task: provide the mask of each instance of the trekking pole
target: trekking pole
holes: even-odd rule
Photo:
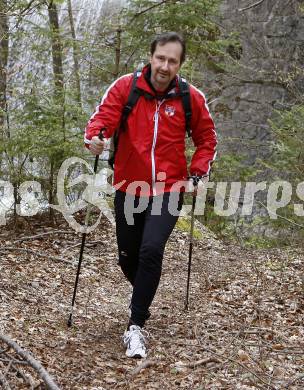
[[[189,251],[188,264],[188,271],[187,284],[186,297],[185,306],[185,310],[188,310],[189,298],[190,275],[191,273],[192,252],[193,246],[193,240],[194,220],[194,211],[196,203],[197,190],[198,180],[195,180],[192,176],[194,188],[192,202],[191,216],[190,237]]]
[[[187,288],[186,293],[185,310],[188,310],[189,300],[189,291],[190,281],[191,267],[192,257],[193,241],[194,221],[194,212],[196,203],[197,191],[198,184],[201,177],[194,175],[196,176],[190,176],[189,179],[192,179],[194,188],[192,202],[191,217],[190,238],[189,250],[188,267]]]
[[[86,234],[86,229],[89,223],[90,213],[91,209],[91,205],[89,204],[85,218],[85,222],[84,226],[85,228],[83,233],[82,236],[81,248],[80,249],[78,265],[76,277],[74,287],[72,302],[70,315],[67,323],[68,327],[72,326],[73,313],[76,296],[78,283],[81,267],[86,238],[87,232]],[[96,155],[95,159],[94,168],[94,174],[98,173],[97,172],[99,157],[99,155]],[[99,139],[103,139],[102,133],[100,131],[99,138]]]

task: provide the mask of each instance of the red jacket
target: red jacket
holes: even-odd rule
[[[181,98],[177,96],[159,100],[155,98],[149,99],[142,95],[128,117],[125,131],[120,132],[118,148],[115,156],[114,177],[114,185],[121,190],[132,193],[140,193],[134,181],[146,182],[138,184],[142,186],[142,194],[150,195],[166,191],[183,190],[179,184],[182,181],[187,179],[188,174],[185,153],[185,116]],[[204,95],[191,84],[190,89],[192,116],[191,121],[192,138],[196,149],[191,161],[190,174],[204,175],[209,173],[210,167],[216,155],[216,135],[213,122],[208,109]],[[105,138],[111,137],[119,125],[122,110],[127,101],[132,84],[133,74],[129,74],[119,78],[109,87],[96,111],[91,117],[85,130],[85,143],[89,144],[92,137],[98,135],[101,129],[105,128],[103,134]],[[137,87],[151,95],[155,97],[155,93],[145,78],[146,66],[137,81]],[[177,80],[175,80],[173,92],[178,88]]]

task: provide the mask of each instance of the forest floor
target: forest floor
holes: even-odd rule
[[[145,361],[126,358],[121,337],[126,327],[131,290],[117,265],[115,230],[107,220],[102,220],[98,228],[88,236],[80,278],[73,327],[67,327],[78,259],[81,237],[62,222],[56,228],[43,224],[29,224],[23,232],[18,234],[9,226],[0,227],[0,333],[7,335],[36,358],[54,379],[60,389],[102,390],[115,389],[158,389],[162,390],[187,389],[304,389],[304,329],[303,325],[304,303],[304,251],[300,248],[256,250],[243,248],[234,244],[225,244],[200,225],[195,226],[202,232],[202,238],[195,240],[193,256],[189,311],[184,311],[188,255],[188,233],[175,229],[167,245],[161,282],[151,309],[152,315],[145,328],[149,333],[149,353]],[[12,389],[44,389],[41,378],[29,367],[15,361],[18,357],[0,341],[0,373]]]

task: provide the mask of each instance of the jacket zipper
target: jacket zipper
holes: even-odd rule
[[[156,194],[155,184],[156,182],[156,176],[155,157],[155,149],[157,138],[158,133],[159,113],[160,108],[161,104],[166,100],[164,99],[157,103],[156,101],[156,110],[154,116],[154,127],[153,142],[151,152],[152,173],[152,186],[153,196],[157,195]]]

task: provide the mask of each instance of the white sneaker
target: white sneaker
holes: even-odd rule
[[[135,325],[131,325],[128,331],[125,331],[124,335],[123,336],[123,341],[124,345],[127,349],[126,350],[126,354],[128,357],[137,358],[146,358],[147,355],[146,348],[145,344],[148,333],[145,331],[139,326]]]

